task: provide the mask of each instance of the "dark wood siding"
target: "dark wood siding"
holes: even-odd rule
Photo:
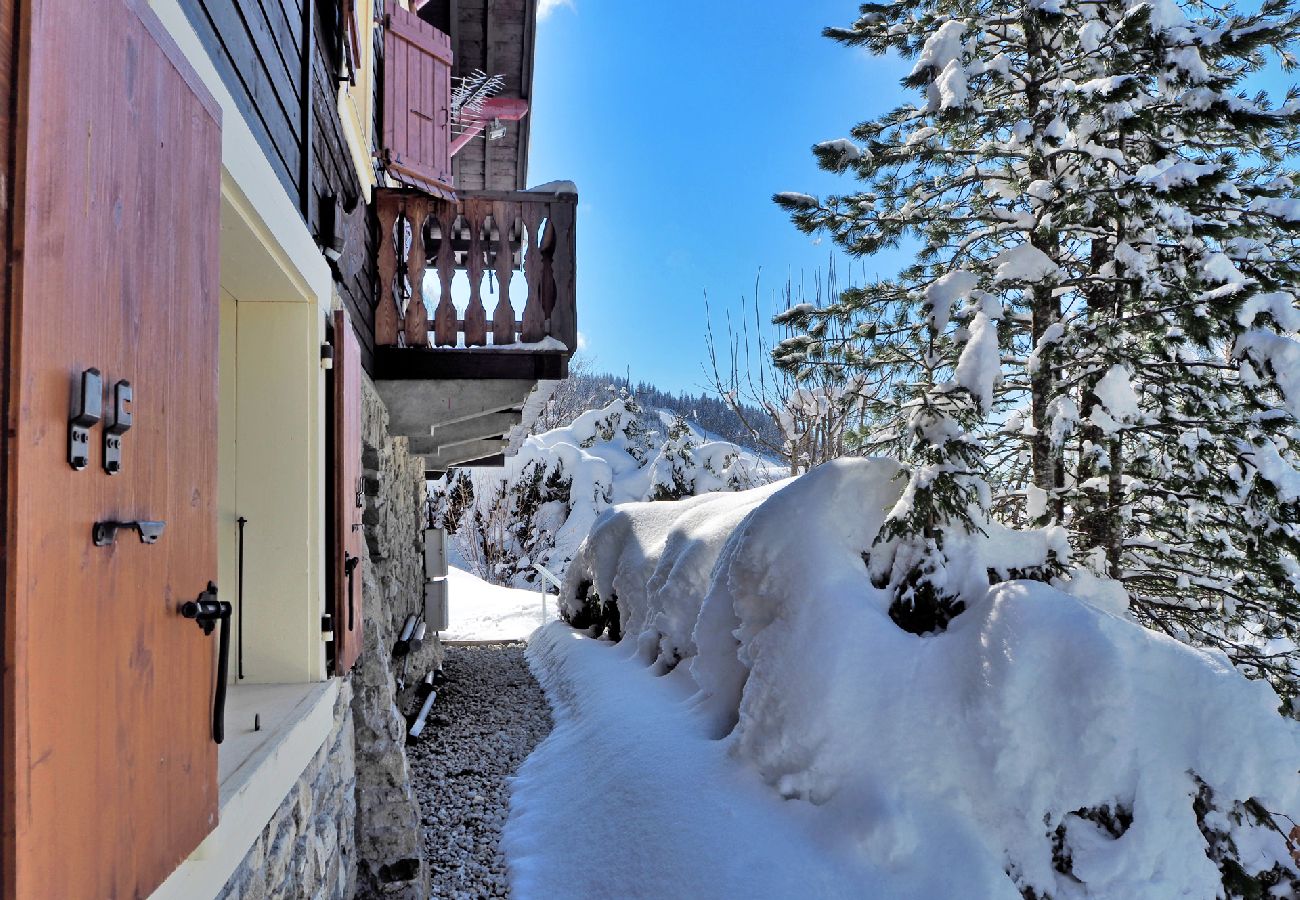
[[[302,0],[192,0],[183,4],[190,21],[289,195],[297,200],[302,147],[300,118],[302,33]]]
[[[357,330],[364,367],[371,372],[373,356],[372,324],[374,253],[373,230],[354,162],[343,133],[338,111],[337,94],[339,84],[330,61],[337,52],[340,35],[334,29],[343,25],[327,2],[317,17],[317,36],[313,72],[313,184],[309,223],[314,234],[321,236],[331,203],[341,211],[344,257],[336,266],[336,286]]]
[[[193,0],[185,5],[187,15],[254,135],[318,244],[342,243],[344,256],[335,266],[336,285],[358,331],[365,368],[370,371],[373,363],[372,312],[374,289],[374,235],[372,219],[361,195],[362,187],[344,136],[338,110],[340,44],[343,22],[336,0]],[[311,3],[313,27],[305,48],[311,54],[310,81],[305,90],[310,101],[309,116],[303,116],[303,2]],[[304,191],[303,156],[307,155],[308,183]]]

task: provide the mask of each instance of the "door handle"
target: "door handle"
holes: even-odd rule
[[[220,744],[224,741],[224,709],[226,697],[229,659],[231,603],[217,600],[217,586],[210,580],[206,590],[194,600],[183,603],[179,612],[185,618],[194,620],[206,635],[210,635],[218,623],[220,624],[218,666],[213,709],[212,736],[215,743]]]
[[[92,537],[95,546],[108,546],[114,544],[119,530],[126,529],[134,530],[139,533],[141,542],[147,544],[157,543],[162,536],[166,523],[161,521],[138,520],[140,521],[100,521],[93,524]]]
[[[352,556],[345,552],[345,570],[348,586],[348,630],[352,631],[355,627],[354,579],[354,572],[360,562],[360,558]]]

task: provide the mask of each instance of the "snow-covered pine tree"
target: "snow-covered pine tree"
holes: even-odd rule
[[[856,127],[852,137],[814,148],[824,168],[856,173],[865,189],[823,203],[795,193],[777,196],[804,230],[828,230],[849,252],[863,254],[915,240],[918,260],[896,278],[847,294],[826,309],[794,309],[785,319],[804,333],[776,349],[786,367],[828,364],[859,367],[874,384],[889,385],[898,424],[883,440],[908,435],[907,417],[939,392],[965,389],[988,418],[971,424],[989,448],[981,466],[998,490],[1001,510],[1010,494],[1024,495],[1026,519],[1071,525],[1076,546],[1098,569],[1124,580],[1139,616],[1176,634],[1218,646],[1287,682],[1275,656],[1295,618],[1294,409],[1288,409],[1286,358],[1294,360],[1294,297],[1295,188],[1283,168],[1295,145],[1296,101],[1271,109],[1265,98],[1238,96],[1240,85],[1270,47],[1284,55],[1296,32],[1296,14],[1280,1],[1241,15],[1204,7],[1193,20],[1172,0],[1143,4],[1116,2],[939,2],[866,5],[853,27],[827,31],[841,41],[917,59],[907,83],[923,92],[923,102]],[[1000,319],[1003,355],[989,373],[967,357],[991,358],[972,338]],[[857,341],[835,347],[818,340],[827,316],[857,323]],[[893,537],[920,538],[934,523],[917,515],[891,525]],[[922,432],[903,457],[914,463],[937,454]],[[1186,588],[1197,579],[1220,599]],[[1262,476],[1261,453],[1276,475]]]
[[[651,501],[675,500],[694,495],[696,468],[695,453],[698,443],[690,426],[683,416],[677,414],[668,428],[666,438],[658,456],[651,464],[650,485]]]
[[[1096,77],[1124,81],[1080,107],[1085,117],[1104,124],[1092,134],[1108,158],[1091,180],[1064,184],[1067,197],[1096,197],[1078,212],[1080,222],[1093,218],[1092,238],[1085,243],[1089,285],[1082,302],[1068,305],[1057,358],[1075,392],[1056,397],[1068,482],[1077,544],[1094,569],[1122,581],[1138,619],[1188,641],[1221,647],[1250,674],[1267,674],[1285,696],[1296,691],[1297,541],[1295,407],[1286,408],[1286,371],[1252,356],[1257,340],[1288,354],[1299,319],[1294,294],[1299,209],[1287,165],[1297,145],[1295,92],[1279,107],[1241,92],[1244,76],[1263,65],[1268,48],[1282,55],[1297,33],[1297,14],[1281,2],[1248,14],[1205,8],[1195,20],[1170,1],[1134,10],[1104,5],[1094,7],[1099,35],[1124,34],[1123,41],[1099,40],[1086,59]]]
[[[917,261],[895,277],[843,293],[839,301],[821,309],[796,307],[781,318],[805,331],[775,349],[777,363],[793,369],[824,364],[853,367],[864,374],[875,420],[888,425],[868,448],[890,451],[912,467],[901,505],[892,512],[873,556],[873,572],[888,575],[896,595],[894,618],[913,630],[943,623],[959,603],[947,578],[947,545],[978,528],[987,511],[985,475],[998,454],[981,449],[977,433],[1010,402],[1029,393],[1031,412],[1031,462],[1035,479],[1054,486],[1058,469],[1046,425],[1055,376],[1051,339],[1059,317],[1059,285],[1066,276],[1056,261],[1061,242],[1056,223],[1037,215],[1051,166],[1043,136],[1054,116],[1043,88],[1058,63],[1040,37],[1041,12],[1014,8],[1003,0],[973,4],[942,1],[863,5],[860,19],[848,29],[827,29],[829,37],[879,53],[896,52],[917,61],[905,84],[920,91],[920,101],[855,127],[852,136],[815,147],[821,166],[839,172],[851,170],[865,185],[859,192],[821,202],[802,194],[776,196],[804,231],[826,230],[852,255],[867,255],[890,246],[917,245]],[[1004,381],[1002,351],[1017,349],[1034,363],[1022,379]],[[852,322],[854,340],[834,345],[821,340],[827,318]]]

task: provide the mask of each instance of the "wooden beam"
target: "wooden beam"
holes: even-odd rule
[[[433,349],[406,347],[377,347],[375,358],[375,380],[507,379],[558,380],[567,376],[569,352],[556,350],[527,351],[515,350],[497,350],[490,347],[462,349]]]

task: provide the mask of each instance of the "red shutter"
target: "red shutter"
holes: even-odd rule
[[[412,13],[394,5],[387,17],[384,45],[384,122],[382,148],[389,171],[400,180],[439,194],[452,187],[451,163],[450,90],[452,58],[450,38]]]
[[[328,587],[332,602],[333,648],[333,670],[336,675],[349,671],[360,654],[362,645],[362,560],[366,554],[363,529],[364,489],[361,450],[361,348],[346,313],[342,310],[334,312],[333,333],[334,360],[331,377],[332,395],[331,402],[329,487],[330,555]]]
[[[145,898],[211,831],[218,814],[217,755],[212,723],[217,641],[180,613],[181,604],[197,599],[217,573],[216,491],[221,143],[219,109],[149,8],[148,0],[100,0],[92,4],[22,3],[25,14],[0,26],[0,45],[19,21],[22,76],[16,139],[20,163],[11,256],[19,309],[14,317],[9,478],[13,490],[4,539],[8,573],[3,596],[4,654],[0,895],[21,898]],[[129,381],[131,426],[120,438],[121,468],[111,475],[104,465],[105,420],[88,429],[85,467],[69,465],[68,419],[72,388],[92,366],[101,373],[104,420]],[[95,522],[163,522],[156,542],[146,544],[133,528],[121,527],[107,546],[91,540]]]

